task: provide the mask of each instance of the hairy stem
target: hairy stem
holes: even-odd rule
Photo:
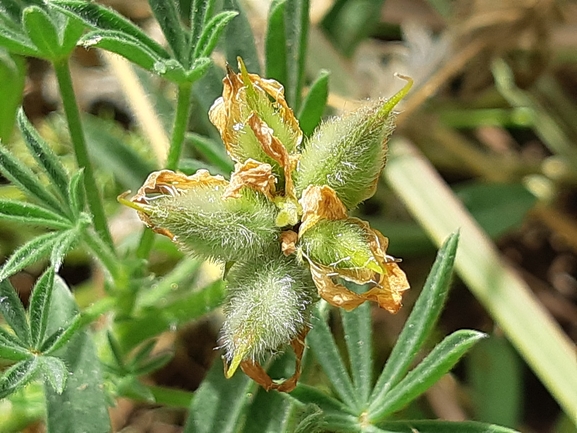
[[[53,63],[59,85],[60,91],[62,97],[64,110],[77,163],[79,168],[84,168],[84,181],[89,207],[93,216],[94,227],[103,240],[113,249],[113,244],[103,206],[94,175],[94,171],[89,158],[84,133],[81,124],[80,113],[78,108],[68,65],[68,59],[64,59],[58,60]]]
[[[166,163],[166,168],[172,170],[176,170],[177,168],[181,153],[183,143],[188,124],[188,120],[190,113],[191,89],[191,83],[180,84],[178,88],[178,94],[176,110],[173,129],[170,143],[170,147]]]

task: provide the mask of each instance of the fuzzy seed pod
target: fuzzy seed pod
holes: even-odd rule
[[[234,265],[228,277],[228,298],[224,311],[226,317],[221,333],[221,344],[225,351],[225,356],[229,365],[226,376],[231,376],[243,360],[260,361],[265,356],[281,350],[292,342],[309,325],[310,309],[317,298],[316,289],[308,271],[293,259],[280,256],[263,261],[256,261]]]
[[[186,249],[202,257],[228,261],[246,260],[257,257],[278,244],[279,229],[275,223],[278,208],[261,193],[246,187],[235,189],[232,196],[226,196],[232,186],[220,176],[210,176],[205,170],[201,170],[194,175],[189,177],[166,170],[150,174],[148,180],[131,201],[139,212],[141,219],[156,232],[166,235]]]
[[[393,108],[408,91],[412,82],[409,82],[403,89],[389,100],[381,101],[375,105],[361,109],[344,116],[334,118],[320,125],[312,136],[306,143],[295,174],[295,185],[298,196],[310,185],[328,185],[334,190],[347,209],[351,209],[374,194],[380,173],[385,165],[386,153],[386,140],[393,130]]]
[[[370,236],[365,228],[352,220],[322,220],[304,232],[299,242],[299,246],[309,259],[316,263],[323,265],[341,269],[364,268],[377,272],[381,270],[369,246]]]

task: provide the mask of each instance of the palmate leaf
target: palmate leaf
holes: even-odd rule
[[[53,267],[49,267],[37,281],[32,292],[30,299],[29,313],[30,317],[30,331],[32,340],[31,342],[33,347],[38,349],[43,341],[45,336],[48,319],[48,313],[50,305],[55,273]]]
[[[41,7],[35,6],[29,6],[23,10],[22,24],[28,36],[37,48],[40,57],[53,60],[59,58],[60,54],[60,43],[57,30],[51,18]]]
[[[44,378],[45,383],[49,384],[54,392],[61,394],[64,390],[67,378],[69,373],[63,361],[58,358],[50,356],[39,356],[39,370]]]
[[[487,424],[478,422],[453,422],[430,420],[412,420],[410,421],[398,421],[379,424],[379,428],[366,430],[367,433],[413,433],[416,431],[422,433],[515,433],[518,431],[511,429],[491,424]]]
[[[42,207],[21,201],[9,200],[0,199],[0,220],[11,221],[45,227],[55,229],[66,229],[71,227],[71,222],[58,214]]]
[[[238,15],[238,11],[224,11],[215,16],[206,24],[195,48],[193,55],[194,59],[201,57],[208,57],[212,53],[227,25],[232,19]]]
[[[255,390],[256,384],[243,374],[236,374],[230,379],[226,379],[223,373],[224,366],[218,357],[208,374],[197,391],[191,405],[188,420],[184,429],[184,433],[232,433],[238,431],[244,411],[248,402],[248,394]]]
[[[187,35],[180,20],[180,13],[178,9],[179,1],[171,0],[148,0],[149,4],[155,17],[158,22],[167,41],[173,52],[176,59],[182,64],[188,66],[187,39]]]
[[[22,31],[19,26],[4,14],[0,13],[0,46],[4,47],[9,51],[13,53],[25,56],[38,56],[38,51]]]
[[[67,14],[81,19],[85,24],[94,29],[109,30],[123,33],[133,38],[161,58],[169,59],[170,55],[161,45],[156,42],[137,26],[112,9],[100,5],[96,3],[79,0],[50,0],[50,6],[58,9]]]
[[[307,337],[307,341],[315,357],[323,369],[336,393],[343,402],[355,412],[359,412],[360,406],[358,397],[348,372],[326,320],[322,313],[327,307],[327,303],[321,303],[315,310],[312,323],[313,327]]]
[[[468,330],[459,330],[448,336],[432,350],[430,354],[420,363],[400,382],[388,392],[385,399],[380,401],[380,405],[372,404],[368,412],[368,418],[374,423],[384,419],[391,414],[399,410],[423,393],[449,371],[470,348],[481,339],[486,337],[484,333]]]
[[[3,359],[15,361],[19,361],[24,360],[32,356],[28,348],[19,341],[17,337],[0,326],[0,359]]]
[[[15,337],[12,342],[16,345],[18,341],[22,347],[30,347],[31,339],[30,330],[23,305],[14,288],[6,278],[2,278],[0,281],[0,313],[6,322],[15,333]],[[11,338],[6,335],[7,340]]]
[[[57,193],[62,201],[66,203],[67,195],[67,190],[69,179],[67,172],[57,156],[46,142],[42,139],[34,128],[30,123],[22,109],[19,109],[17,117],[17,123],[26,144],[30,151],[30,153],[35,159],[43,170],[47,175],[51,183],[55,188]]]
[[[57,432],[107,433],[111,431],[106,402],[102,385],[103,381],[100,363],[91,333],[87,330],[77,331],[75,334],[64,347],[52,354],[63,362],[69,372],[64,389],[59,393],[58,371],[54,368],[54,378],[47,378],[49,384],[54,379],[56,387],[46,386],[47,430]],[[62,279],[56,277],[52,294],[53,298],[50,307],[47,333],[52,335],[60,329],[71,327],[79,314],[78,308],[70,291]]]
[[[189,52],[193,50],[193,47],[196,47],[201,34],[206,24],[211,17],[215,1],[213,0],[191,0],[190,18],[189,21],[190,23]]]
[[[3,280],[16,273],[33,263],[49,255],[52,251],[54,247],[58,245],[61,241],[69,235],[69,230],[61,232],[51,232],[43,234],[35,238],[16,249],[0,269],[0,280]]]
[[[88,33],[81,38],[79,43],[86,48],[100,48],[117,54],[125,58],[131,62],[150,72],[156,72],[155,65],[163,63],[167,59],[152,50],[135,37],[122,31],[105,29],[98,29]]]
[[[84,169],[79,169],[71,178],[68,187],[68,202],[75,218],[78,218],[81,212],[83,212],[86,206],[86,196],[84,186]]]
[[[371,403],[371,410],[374,410],[382,405],[388,391],[399,382],[408,370],[416,355],[434,328],[435,323],[439,316],[447,295],[458,243],[459,234],[454,232],[445,242],[439,251],[420,295],[400,335],[374,388],[370,399]]]
[[[37,200],[42,204],[60,215],[66,217],[66,208],[55,196],[51,194],[39,180],[37,175],[19,160],[12,155],[5,147],[0,144],[0,172],[8,179],[26,193]]]
[[[18,362],[5,371],[2,377],[0,377],[0,400],[22,388],[35,378],[39,365],[38,357],[31,357],[23,361]]]

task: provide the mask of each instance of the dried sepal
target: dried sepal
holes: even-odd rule
[[[291,153],[295,151],[301,143],[303,135],[302,131],[292,109],[287,104],[284,94],[284,88],[280,83],[275,80],[262,78],[256,74],[249,74],[241,58],[238,58],[238,65],[242,79],[248,90],[248,94],[247,101],[250,107],[274,130],[276,135],[286,149]],[[275,102],[271,103],[270,98]]]
[[[296,251],[296,244],[298,239],[298,235],[295,231],[291,230],[287,230],[282,232],[280,236],[281,246],[281,250],[284,255],[287,256],[294,254]]]
[[[228,152],[234,161],[242,162],[250,158],[263,162],[272,163],[271,159],[265,152],[249,123],[250,118],[257,118],[271,129],[279,142],[291,153],[296,150],[302,139],[302,133],[293,112],[288,106],[284,97],[284,89],[281,84],[274,80],[264,79],[255,74],[249,74],[239,57],[239,65],[240,73],[235,73],[231,68],[227,66],[227,74],[223,80],[223,94],[215,102],[209,112],[209,118],[219,131]]]
[[[250,159],[242,163],[235,163],[235,170],[231,176],[230,182],[223,195],[223,199],[231,197],[237,198],[240,197],[240,191],[243,187],[247,187],[259,192],[266,196],[271,201],[275,193],[275,178],[272,172],[272,166]]]
[[[293,198],[295,197],[294,185],[292,179],[292,174],[297,164],[298,159],[295,155],[290,155],[285,147],[281,142],[274,134],[274,130],[271,128],[257,116],[251,114],[247,123],[261,144],[264,151],[267,155],[279,164],[283,171],[284,185],[284,195]]]
[[[378,306],[394,314],[402,307],[402,292],[409,288],[405,275],[395,262],[386,263],[386,272],[381,275],[360,270],[338,270],[309,261],[312,278],[318,290],[318,295],[332,305],[350,311],[354,309],[366,301],[376,302]],[[334,280],[338,277],[352,281],[358,284],[371,284],[375,286],[363,293],[359,294],[352,291]],[[375,276],[379,277],[377,282]]]
[[[315,185],[311,185],[304,190],[301,197],[300,202],[302,209],[301,225],[299,231],[299,236],[306,232],[307,229],[315,225],[318,221],[323,219],[338,220],[347,218],[347,210],[333,189],[326,185],[319,186]]]
[[[274,381],[257,361],[249,360],[245,360],[240,362],[240,367],[244,373],[260,385],[267,391],[274,390],[281,392],[290,392],[294,390],[301,375],[302,363],[302,359],[305,347],[305,338],[311,328],[305,326],[296,338],[291,341],[291,346],[295,354],[295,372],[291,377],[282,381]]]

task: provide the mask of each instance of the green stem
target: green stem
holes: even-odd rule
[[[147,259],[154,243],[155,238],[154,233],[151,229],[147,228],[143,228],[143,230],[140,239],[139,244],[136,251],[136,256],[140,259]]]
[[[123,279],[123,271],[119,261],[109,245],[105,244],[101,238],[95,233],[89,229],[83,231],[83,239],[97,258],[101,261],[103,265],[111,275],[116,284],[117,288],[126,287],[126,282],[124,277]]]
[[[154,397],[156,404],[179,408],[189,408],[193,398],[194,394],[191,392],[178,389],[152,385],[145,385],[151,392]]]
[[[54,61],[53,64],[59,85],[60,91],[62,97],[64,109],[77,162],[79,168],[84,168],[84,181],[90,209],[93,215],[94,226],[98,233],[111,248],[113,248],[113,242],[109,231],[103,206],[94,175],[94,172],[88,154],[84,133],[81,125],[80,114],[77,104],[70,73],[68,66],[68,61],[65,57],[65,59]]]
[[[176,170],[177,168],[181,153],[183,143],[188,124],[188,121],[190,113],[191,89],[192,87],[191,83],[185,83],[178,86],[178,94],[176,110],[169,152],[166,163],[166,168],[172,170]]]
[[[166,168],[172,170],[176,170],[180,159],[183,143],[187,129],[190,112],[190,108],[192,83],[179,84],[175,116],[169,151],[166,163]],[[136,254],[140,258],[144,259],[148,257],[154,242],[154,234],[151,230],[145,229],[142,234]]]

